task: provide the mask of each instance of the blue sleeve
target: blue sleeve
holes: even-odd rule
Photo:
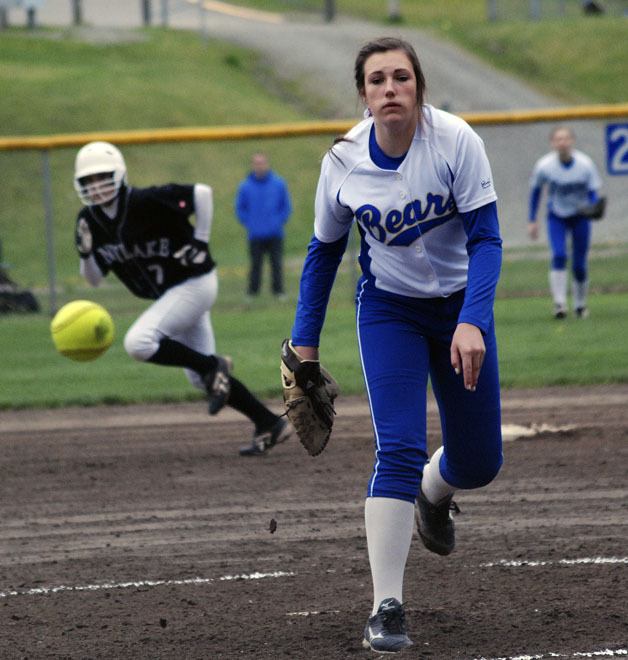
[[[461,214],[467,237],[467,251],[469,258],[468,277],[464,303],[457,321],[475,325],[485,334],[492,323],[495,292],[501,268],[502,250],[502,241],[500,237],[496,203],[492,202],[475,210]]]
[[[248,217],[247,208],[245,189],[245,185],[241,184],[238,188],[236,197],[235,208],[236,215],[238,219],[242,224],[246,226]]]
[[[597,202],[599,198],[597,190],[592,189],[588,189],[588,199],[589,203],[593,204]]]
[[[529,221],[534,222],[536,218],[537,214],[538,208],[541,192],[541,186],[536,186],[531,189],[529,201]]]
[[[331,291],[338,269],[347,246],[349,233],[333,243],[323,243],[313,236],[309,245],[302,272],[294,325],[292,329],[291,338],[294,345],[301,346],[319,346],[320,336]]]
[[[288,221],[292,211],[291,201],[288,189],[286,184],[282,181],[283,192],[282,196],[281,213],[281,223],[284,224]]]

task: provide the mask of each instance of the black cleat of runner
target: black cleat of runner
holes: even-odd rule
[[[209,415],[215,415],[225,406],[228,401],[230,390],[230,373],[233,367],[233,363],[230,357],[226,356],[224,357],[216,355],[217,365],[214,371],[207,376],[205,382],[208,400]]]
[[[240,448],[239,452],[241,456],[259,456],[265,454],[277,444],[284,442],[292,435],[293,430],[291,425],[285,418],[281,417],[276,421],[272,427],[262,432],[255,434],[250,445],[245,446]]]

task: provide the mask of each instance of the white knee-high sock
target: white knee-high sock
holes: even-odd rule
[[[372,615],[376,613],[382,600],[393,597],[402,603],[403,576],[414,529],[414,503],[391,498],[367,497],[365,504],[365,523],[369,558],[373,583],[373,606]]]
[[[587,304],[588,280],[580,282],[574,279],[572,282],[573,302],[575,308],[585,308]]]
[[[560,270],[552,269],[549,273],[550,290],[555,304],[566,309],[567,303],[567,270]]]
[[[441,446],[435,451],[430,460],[424,467],[421,489],[424,495],[430,503],[437,504],[446,497],[454,493],[456,489],[444,480],[440,472],[439,464],[444,448]]]

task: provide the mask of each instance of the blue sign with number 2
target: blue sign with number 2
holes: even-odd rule
[[[628,122],[621,124],[610,124],[606,126],[607,164],[608,173],[612,175],[624,175],[628,174]]]

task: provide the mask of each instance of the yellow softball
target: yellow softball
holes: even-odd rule
[[[50,325],[53,342],[59,353],[75,361],[85,361],[94,360],[105,352],[112,344],[114,337],[114,322],[106,309],[97,303],[86,300],[77,300],[64,305],[55,315]]]

